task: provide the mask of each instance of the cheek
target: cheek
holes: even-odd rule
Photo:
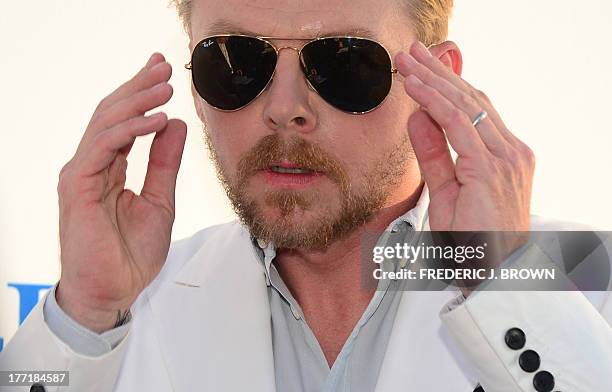
[[[326,146],[327,150],[334,153],[344,164],[352,179],[358,179],[365,172],[371,171],[404,138],[407,131],[407,121],[414,109],[414,105],[407,96],[398,95],[396,91],[392,91],[383,104],[375,110],[367,114],[354,116],[343,114],[339,116],[334,116],[334,122],[324,129],[334,130],[329,140],[329,146]]]
[[[264,133],[259,134],[254,128],[252,115],[237,112],[227,113],[221,112],[214,110],[207,110],[206,114],[207,118],[207,126],[213,147],[216,151],[217,157],[221,162],[225,169],[232,173],[234,172],[238,164],[239,159],[253,147],[261,137],[263,137]]]
[[[223,112],[209,108],[205,109],[207,129],[216,150],[219,155],[223,154],[223,161],[228,161],[237,162],[240,157],[257,143],[267,133],[257,126],[260,122],[257,121],[258,117],[248,108],[235,112]]]

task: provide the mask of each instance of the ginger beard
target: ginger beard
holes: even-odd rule
[[[390,149],[363,175],[362,188],[357,189],[338,160],[317,145],[295,136],[285,143],[276,133],[264,137],[240,159],[236,172],[232,177],[228,175],[219,157],[208,132],[204,126],[205,140],[216,168],[218,178],[232,204],[232,208],[254,237],[273,243],[276,248],[311,250],[324,250],[332,243],[343,238],[368,220],[383,207],[388,196],[396,187],[407,170],[407,163],[415,157],[406,131],[398,143],[390,144]],[[327,208],[326,197],[315,189],[295,190],[267,190],[262,201],[254,198],[247,190],[250,181],[255,174],[270,167],[272,163],[286,160],[324,174],[337,186],[341,207],[338,211],[332,212]],[[274,211],[272,218],[265,209]],[[308,219],[303,219],[305,213],[310,215]]]

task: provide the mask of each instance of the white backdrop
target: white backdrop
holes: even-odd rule
[[[87,0],[48,0],[44,1],[3,1],[0,7],[0,115],[0,185],[0,335],[5,344],[18,328],[20,307],[27,305],[27,296],[38,291],[36,285],[53,284],[59,277],[57,207],[56,188],[59,170],[72,155],[98,101],[136,72],[154,51],[161,51],[173,66],[174,97],[164,108],[171,116],[183,119],[189,126],[187,143],[177,187],[177,211],[173,239],[184,237],[203,227],[233,219],[233,214],[215,176],[204,147],[200,126],[190,95],[189,74],[182,66],[189,58],[187,41],[173,8],[166,8],[166,0]],[[612,59],[609,43],[612,32],[608,19],[612,12],[612,3],[607,0],[559,1],[531,1],[456,0],[455,15],[451,22],[450,38],[459,44],[464,54],[464,77],[489,95],[511,129],[535,151],[538,161],[534,188],[533,213],[580,222],[604,229],[612,230],[612,189],[610,171],[612,167],[612,128],[610,124],[612,76],[609,70]],[[138,141],[129,158],[128,186],[138,191],[143,181],[151,135]]]

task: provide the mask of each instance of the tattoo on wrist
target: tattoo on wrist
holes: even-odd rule
[[[121,310],[117,310],[117,318],[115,324],[113,328],[116,328],[125,324],[131,320],[131,313],[129,309],[123,311]]]

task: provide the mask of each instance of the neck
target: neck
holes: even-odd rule
[[[376,284],[370,271],[362,270],[366,265],[374,269],[374,263],[361,263],[362,240],[369,234],[375,233],[375,238],[386,229],[393,220],[415,207],[423,188],[423,184],[419,182],[410,187],[402,187],[408,191],[391,200],[369,220],[344,238],[333,243],[324,250],[313,251],[296,249],[278,249],[274,263],[283,280],[302,308],[306,319],[323,346],[325,346],[326,334],[332,334],[329,327],[344,326],[344,331],[335,331],[336,335],[348,335],[369,303],[376,289]],[[339,352],[340,346],[328,351],[323,347],[326,356],[331,365]],[[363,284],[362,277],[365,272],[371,280],[367,286]]]

